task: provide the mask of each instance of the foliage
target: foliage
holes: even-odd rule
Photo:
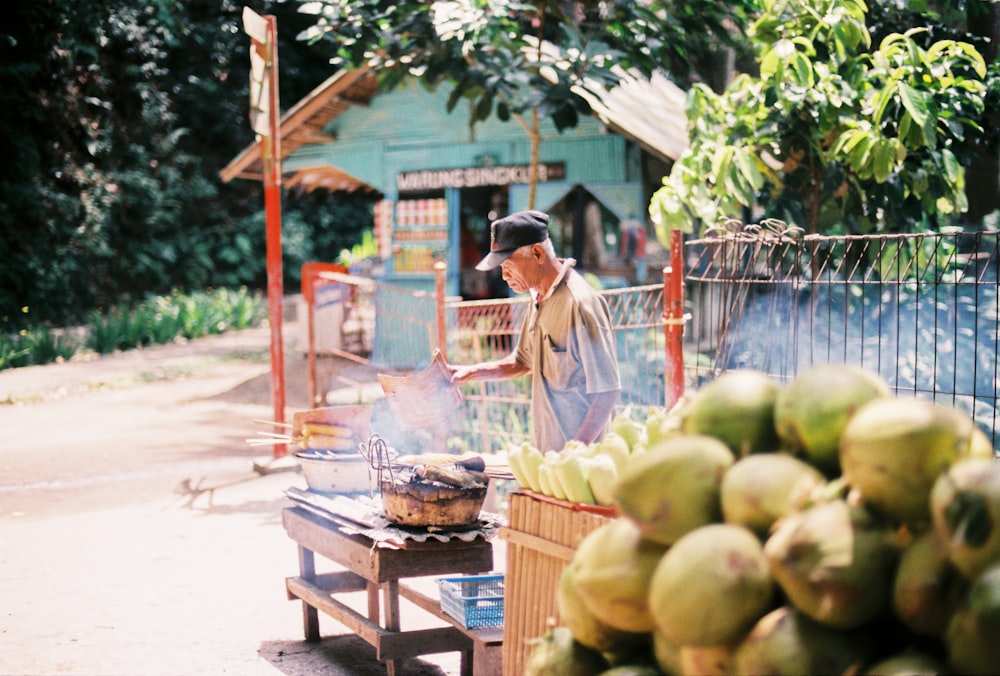
[[[537,169],[541,118],[549,118],[560,132],[575,127],[580,115],[591,112],[582,91],[599,97],[630,70],[645,75],[664,68],[691,76],[698,56],[721,48],[738,36],[747,2],[637,2],[596,3],[555,0],[512,2],[497,0],[439,0],[429,3],[418,0],[301,0],[301,12],[315,16],[315,24],[300,36],[312,44],[325,39],[335,44],[335,63],[348,67],[371,67],[377,71],[383,85],[390,88],[414,75],[425,85],[432,88],[444,81],[455,85],[448,109],[453,111],[463,99],[469,102],[470,125],[494,115],[502,121],[517,120],[530,139],[532,172]],[[532,177],[528,203],[533,205],[535,181]]]
[[[378,247],[374,235],[374,231],[370,229],[363,232],[361,241],[349,249],[342,249],[337,261],[348,268],[362,261],[376,257],[378,252]]]
[[[982,55],[969,43],[948,38],[921,45],[923,28],[888,34],[875,46],[865,22],[867,8],[862,0],[785,1],[767,0],[750,31],[759,52],[760,76],[740,75],[721,96],[697,84],[689,94],[690,146],[653,197],[649,209],[660,239],[666,242],[669,228],[692,232],[698,224],[710,225],[758,206],[767,218],[777,218],[813,232],[907,231],[934,225],[935,215],[962,212],[966,207],[964,171],[975,136],[982,132],[987,70]]]
[[[242,288],[236,291],[221,289],[187,295],[175,291],[167,296],[151,296],[139,303],[120,302],[104,312],[92,311],[82,332],[64,329],[53,329],[44,325],[23,329],[15,333],[0,333],[0,370],[69,360],[78,353],[87,349],[102,354],[218,334],[231,330],[245,329],[259,325],[267,315],[267,304],[261,294]]]
[[[29,329],[24,329],[13,335],[0,334],[0,370],[25,366],[45,364],[69,359],[80,349],[81,344],[77,336],[64,332],[57,332],[46,326]]]
[[[262,187],[252,180],[223,184],[217,172],[254,138],[247,122],[249,39],[242,30],[242,5],[278,18],[281,98],[287,108],[331,74],[326,57],[294,40],[307,23],[292,4],[275,0],[174,2],[170,0],[80,0],[70,3],[41,0],[7,5],[0,37],[0,145],[4,157],[18,159],[0,166],[0,327],[10,333],[28,325],[16,308],[30,305],[35,323],[78,324],[93,309],[108,308],[124,297],[139,299],[149,294],[247,284],[260,289],[266,285]],[[365,221],[339,218],[332,230],[325,219],[341,207],[312,210],[314,199],[286,198],[296,245],[307,241],[317,253],[332,256],[356,239]],[[363,209],[351,209],[349,219],[362,219]]]
[[[261,296],[244,288],[237,291],[223,289],[186,295],[176,292],[166,296],[152,296],[137,304],[122,301],[105,312],[94,311],[88,319],[88,347],[100,354],[181,340],[186,340],[257,326],[266,315],[266,303]]]

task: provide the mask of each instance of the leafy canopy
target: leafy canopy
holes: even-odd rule
[[[551,0],[517,1],[505,0],[301,0],[300,11],[316,16],[316,23],[299,36],[312,43],[326,39],[335,45],[334,64],[345,67],[373,67],[389,87],[412,74],[430,88],[445,80],[455,85],[452,107],[463,97],[472,101],[472,121],[484,120],[494,111],[502,121],[529,111],[551,119],[560,131],[575,126],[579,115],[590,109],[574,88],[583,88],[594,94],[618,82],[628,68],[646,75],[669,65],[681,80],[696,69],[699,59],[711,50],[730,43],[740,35],[733,27],[745,25],[744,12],[753,2],[640,2],[633,0],[617,2]]]
[[[919,41],[923,28],[888,34],[874,50],[866,23],[867,8],[863,0],[765,0],[762,13],[750,30],[760,62],[760,76],[739,75],[721,95],[696,84],[688,94],[689,146],[652,198],[648,211],[663,242],[672,228],[692,233],[700,225],[711,226],[757,205],[767,216],[816,232],[910,231],[925,223],[927,217],[966,210],[964,162],[984,111],[986,65],[980,53],[969,43],[943,38],[924,47]]]

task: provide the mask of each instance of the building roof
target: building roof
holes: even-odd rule
[[[378,89],[376,76],[368,68],[349,71],[340,71],[326,80],[286,112],[280,119],[281,159],[286,159],[301,146],[335,142],[336,138],[323,131],[330,121],[353,105],[367,106]],[[369,191],[373,189],[340,168],[325,166],[298,169],[283,182],[289,187],[297,186],[307,191],[321,188],[330,191]],[[228,182],[235,178],[263,180],[262,145],[258,140],[249,145],[220,172],[223,181]]]
[[[636,143],[646,151],[666,161],[677,159],[687,145],[686,115],[684,110],[685,93],[664,76],[654,76],[650,81],[627,74],[619,85],[599,98],[581,89],[579,93],[587,99],[596,117],[612,131]],[[324,132],[330,122],[353,105],[367,106],[378,91],[377,77],[369,68],[338,72],[317,87],[282,116],[280,121],[282,161],[302,146],[336,142],[336,138]],[[356,191],[373,192],[374,188],[342,168],[325,164],[320,166],[300,167],[286,174],[283,184],[310,192],[315,189],[352,192]],[[235,178],[263,180],[262,143],[254,142],[248,146],[219,173],[224,182],[228,182]]]

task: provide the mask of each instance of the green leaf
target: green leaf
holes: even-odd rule
[[[756,166],[755,157],[749,149],[745,147],[737,150],[734,156],[736,166],[745,183],[751,190],[755,191],[760,190],[763,186],[764,180],[761,173]]]
[[[955,155],[949,150],[945,149],[942,153],[945,176],[949,183],[953,185],[957,184],[960,179],[962,169]]]
[[[883,183],[895,169],[896,165],[896,151],[890,139],[881,139],[875,144],[872,155],[873,169],[875,178],[878,183]]]
[[[905,82],[898,83],[898,90],[904,107],[919,127],[923,128],[928,124],[931,101],[930,95],[924,92],[920,92]]]

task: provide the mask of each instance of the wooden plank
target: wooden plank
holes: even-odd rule
[[[515,531],[505,528],[500,528],[500,537],[513,544],[521,545],[528,548],[567,562],[572,560],[576,550],[570,547],[556,543],[538,536],[523,532]]]
[[[369,580],[376,581],[374,557],[371,552],[371,540],[361,535],[349,535],[338,530],[332,523],[323,521],[299,508],[287,508],[282,511],[283,524],[289,537],[300,545],[337,563]]]
[[[380,550],[375,564],[374,573],[378,581],[386,581],[400,578],[463,573],[474,573],[487,572],[493,569],[492,544],[485,540],[477,540],[467,546],[466,543],[437,542],[435,546],[428,548],[397,550]]]
[[[373,646],[377,646],[381,637],[389,632],[340,601],[332,597],[323,590],[302,578],[295,577],[286,579],[286,587],[289,593],[314,608],[322,611],[343,625],[352,632]]]
[[[447,614],[441,607],[439,599],[428,595],[411,586],[400,583],[399,588],[399,595],[423,610],[451,624],[477,642],[487,646],[501,645],[503,641],[503,627],[489,627],[470,629],[465,627],[456,619]]]
[[[449,652],[471,652],[474,648],[473,641],[452,626],[400,632],[387,632],[380,635],[376,648],[376,656],[381,661],[394,660],[422,655]]]
[[[323,590],[301,578],[287,578],[286,585],[291,594],[333,618],[376,649],[376,656],[381,662],[443,652],[470,651],[474,649],[474,642],[453,626],[422,630],[395,632],[379,626],[350,607],[331,597]]]
[[[383,547],[372,547],[372,540],[366,536],[348,534],[337,528],[334,523],[324,520],[296,507],[284,509],[282,513],[283,524],[288,535],[301,546],[313,551],[373,582],[382,583],[400,578],[459,573],[474,573],[487,572],[493,569],[493,557],[492,544],[481,537],[469,543],[459,541],[415,543],[413,547],[398,549]]]
[[[367,588],[367,583],[364,578],[350,571],[338,571],[315,575],[311,581],[315,586],[329,593],[337,593],[363,591]]]

